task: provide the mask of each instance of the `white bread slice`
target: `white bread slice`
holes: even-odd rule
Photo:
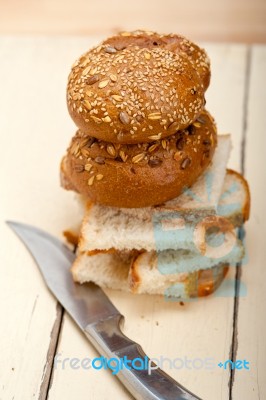
[[[137,214],[129,214],[120,209],[112,209],[95,205],[90,205],[83,221],[79,246],[79,251],[86,251],[92,254],[96,251],[107,251],[113,249],[127,251],[132,249],[152,251],[153,250],[176,249],[181,248],[193,250],[191,241],[182,242],[180,238],[176,241],[176,236],[166,235],[161,235],[160,240],[156,237],[158,230],[154,229],[153,223],[155,218],[162,215],[162,211],[158,211],[157,208],[150,209],[149,212]],[[236,172],[228,169],[227,171],[223,186],[223,192],[220,198],[217,210],[218,215],[226,216],[231,221],[234,226],[239,226],[249,218],[250,196],[248,186],[244,178]]]
[[[91,256],[84,254],[79,255],[75,261],[71,269],[72,274],[75,281],[80,283],[93,282],[104,288],[111,288],[139,294],[143,293],[164,295],[167,297],[173,297],[183,299],[191,297],[203,296],[212,293],[221,283],[227,271],[228,267],[224,264],[220,264],[208,270],[203,270],[190,273],[179,273],[162,275],[158,270],[155,263],[144,264],[142,259],[129,254],[127,255],[121,255],[121,253],[109,254],[102,253]]]

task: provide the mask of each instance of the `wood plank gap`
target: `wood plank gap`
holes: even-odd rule
[[[47,353],[46,362],[43,371],[43,375],[39,393],[38,400],[47,400],[52,377],[53,367],[53,363],[54,357],[56,353],[63,319],[64,310],[60,303],[57,301],[56,310],[56,318],[51,331],[50,340],[50,344]]]
[[[250,76],[252,52],[251,46],[248,46],[247,51],[247,57],[245,79],[245,88],[243,106],[243,125],[242,129],[241,152],[241,172],[244,176],[245,172],[245,164],[246,144],[246,140],[248,124],[248,99],[250,88]],[[238,318],[239,304],[240,288],[240,284],[242,273],[242,263],[238,263],[236,266],[235,281],[235,294],[234,301],[233,324],[232,341],[229,355],[229,359],[235,362],[237,353],[238,345]],[[230,372],[229,387],[229,400],[233,400],[232,395],[235,374],[235,370],[231,368]],[[238,232],[238,238],[241,240],[244,240],[245,232],[243,225]]]

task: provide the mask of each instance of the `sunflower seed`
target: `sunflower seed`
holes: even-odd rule
[[[159,140],[161,137],[162,133],[158,133],[160,134],[149,136],[148,138],[152,140]]]
[[[92,108],[91,104],[88,100],[84,100],[84,102],[83,102],[86,109],[90,111]]]
[[[109,79],[107,79],[102,81],[98,84],[98,88],[102,89],[103,88],[104,88],[108,85],[109,81]]]
[[[105,158],[100,156],[97,156],[94,160],[96,163],[101,164],[105,164]]]
[[[117,76],[113,74],[112,75],[111,73],[110,78],[112,82],[116,82],[117,80]]]
[[[151,113],[148,115],[148,119],[153,120],[157,120],[161,119],[161,114],[159,113]]]
[[[86,67],[83,71],[82,74],[83,75],[87,75],[89,72],[91,68],[91,66]]]
[[[119,118],[122,123],[125,124],[125,125],[130,123],[130,120],[129,116],[126,112],[122,111],[121,111],[119,115]]]
[[[202,116],[198,117],[196,121],[197,121],[202,124],[206,124],[204,123],[206,122],[203,116],[201,115]]]
[[[122,149],[119,153],[120,156],[123,162],[126,162],[128,157],[128,154],[127,156],[123,150]]]
[[[99,81],[99,77],[98,75],[94,75],[92,76],[86,80],[86,82],[88,85],[92,85],[97,82]]]
[[[95,75],[95,74],[97,71],[97,67],[93,68],[90,72],[90,75]]]
[[[159,143],[157,143],[152,145],[148,148],[148,152],[150,153],[154,151],[159,147]]]
[[[103,179],[103,175],[101,174],[97,174],[96,176],[96,180],[98,180],[98,181]]]
[[[109,154],[114,157],[116,156],[116,151],[113,145],[112,144],[108,144],[107,146],[107,150],[108,154]]]
[[[179,123],[175,121],[173,122],[168,125],[168,129],[175,129],[177,131],[179,127]]]
[[[164,150],[165,148],[166,150],[167,144],[166,140],[163,139],[161,143]]]
[[[111,97],[115,100],[121,102],[119,101],[123,101],[123,97],[118,95],[112,95]]]
[[[91,137],[88,139],[88,141],[86,145],[87,147],[91,147],[92,145],[96,140],[95,138]]]
[[[187,157],[183,159],[181,163],[181,169],[186,169],[191,163],[191,159],[188,157]]]
[[[114,47],[110,46],[109,46],[105,48],[105,52],[111,54],[116,53],[116,49]]]
[[[119,43],[115,44],[116,51],[117,50],[119,51],[124,49],[127,47],[125,45],[121,43]]]
[[[135,163],[137,163],[143,160],[145,156],[145,153],[141,153],[139,154],[138,154],[132,158],[132,162]]]
[[[86,158],[88,158],[90,155],[90,151],[85,147],[81,149],[81,153],[83,157],[84,156]]]
[[[75,156],[78,156],[80,149],[79,144],[78,142],[74,142],[72,146],[71,145],[70,153]]]
[[[84,166],[81,164],[76,164],[74,168],[77,173],[80,173],[84,171]]]

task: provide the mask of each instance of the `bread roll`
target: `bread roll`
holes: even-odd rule
[[[92,201],[100,204],[117,207],[135,208],[156,205],[177,197],[187,187],[191,186],[210,163],[217,143],[217,135],[214,121],[208,112],[204,111],[196,121],[186,129],[178,132],[165,139],[155,140],[151,143],[133,144],[129,145],[115,144],[98,140],[79,130],[73,138],[65,158],[62,163],[62,181],[66,189],[74,189]]]
[[[209,83],[210,75],[209,63],[205,51],[182,37],[175,35],[160,35],[139,31],[136,33],[124,34],[108,39],[97,47],[90,50],[79,58],[73,66],[68,80],[67,93],[67,101],[69,112],[76,125],[86,134],[107,142],[126,144],[149,142],[172,135],[192,124],[203,110],[205,104],[204,93]]]

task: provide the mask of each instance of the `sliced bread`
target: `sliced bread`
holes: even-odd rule
[[[193,297],[204,296],[212,293],[219,286],[227,272],[228,268],[227,264],[219,264],[207,270],[201,270],[190,273],[178,273],[163,275],[160,273],[155,263],[144,264],[144,260],[132,255],[125,255],[120,253],[112,254],[103,254],[90,255],[82,254],[78,256],[73,265],[71,270],[74,280],[80,283],[93,282],[104,288],[111,288],[141,294],[143,293],[164,295],[167,297],[171,297],[183,299]]]
[[[130,214],[129,210],[107,207],[91,204],[87,206],[86,214],[83,220],[79,245],[79,251],[93,253],[101,251],[108,251],[114,249],[125,251],[134,249],[151,251],[154,250],[177,249],[183,248],[193,250],[193,238],[185,237],[183,241],[180,234],[178,237],[178,224],[182,223],[183,214],[178,209],[174,210],[168,207],[168,203],[160,209],[156,207],[143,210],[142,209],[134,210]],[[250,201],[250,196],[248,186],[243,176],[236,172],[231,170],[227,170],[223,185],[222,193],[217,208],[217,214],[227,218],[234,226],[239,226],[248,219],[249,215]],[[200,221],[206,216],[193,213],[185,218],[185,223],[188,229],[195,227],[197,220]],[[171,221],[172,226],[172,230],[167,228],[167,222]]]

